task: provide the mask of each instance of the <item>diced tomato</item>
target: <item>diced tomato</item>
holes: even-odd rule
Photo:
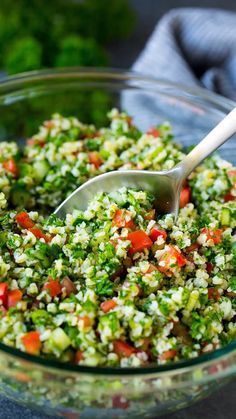
[[[89,152],[88,155],[89,159],[89,163],[94,165],[97,170],[100,166],[101,166],[103,162],[98,152],[94,151],[95,152]]]
[[[194,243],[184,249],[185,252],[188,253],[192,252],[199,249],[200,245],[198,243]]]
[[[129,250],[130,255],[132,255],[137,252],[143,251],[145,248],[147,249],[151,247],[153,243],[152,241],[146,233],[142,230],[138,230],[128,234],[127,239],[131,241],[131,246]]]
[[[213,288],[208,288],[208,298],[211,299],[218,301],[220,298],[220,294],[218,290],[219,289]]]
[[[161,236],[165,241],[167,237],[167,234],[165,230],[161,229],[156,226],[155,227],[154,226],[150,232],[149,236],[154,243],[158,238],[159,237]]]
[[[19,212],[15,217],[15,218],[17,222],[22,228],[26,229],[33,228],[35,224],[31,219],[28,214],[27,212]]]
[[[221,241],[223,230],[221,229],[216,229],[212,230],[208,228],[203,228],[201,231],[202,234],[206,234],[207,238],[207,240],[213,240],[214,244],[219,244]]]
[[[185,186],[187,187],[182,188],[180,195],[180,208],[182,208],[186,206],[190,201],[191,197],[191,190],[189,186]]]
[[[40,333],[36,331],[32,331],[27,333],[22,337],[22,342],[24,346],[27,353],[34,355],[38,355],[40,352],[41,347],[42,345],[40,339]]]
[[[7,300],[7,307],[9,308],[14,307],[16,306],[18,302],[22,300],[23,293],[18,289],[14,290],[10,290],[8,293]]]
[[[61,284],[60,284],[58,280],[54,280],[51,278],[49,278],[49,281],[44,284],[43,289],[44,290],[48,290],[52,298],[56,297],[57,295],[61,294],[62,290]]]
[[[157,271],[158,269],[156,266],[150,263],[149,267],[147,271],[147,273],[152,273],[153,271]]]
[[[107,300],[103,302],[102,302],[100,306],[103,312],[106,313],[110,311],[111,310],[116,307],[117,303],[114,300],[110,299],[112,300]]]
[[[236,200],[236,197],[230,193],[227,193],[224,197],[224,201],[227,202],[233,201]]]
[[[44,126],[49,129],[51,129],[55,127],[55,122],[52,120],[48,120],[44,122]]]
[[[236,177],[236,170],[232,169],[233,170],[230,170],[227,172],[229,177],[233,177],[232,178]]]
[[[2,283],[0,283],[0,306],[4,306],[6,309],[7,305],[7,301],[8,289],[8,284],[4,282]]]
[[[15,161],[13,158],[10,159],[3,162],[3,166],[6,171],[10,173],[15,177],[17,177],[19,173],[19,171]]]
[[[79,316],[79,321],[83,321],[83,327],[86,328],[90,327],[92,325],[92,321],[90,317],[85,315],[86,316]]]
[[[66,290],[66,295],[69,296],[72,294],[75,294],[77,290],[75,284],[71,281],[69,277],[64,277],[61,283],[62,288],[65,288]]]
[[[181,267],[182,267],[186,265],[187,261],[187,260],[182,253],[177,252],[176,254],[177,262],[180,268]]]
[[[116,409],[127,409],[129,407],[129,403],[127,399],[123,396],[119,395],[116,395],[112,397],[112,407]]]
[[[29,383],[31,380],[30,376],[27,374],[21,371],[18,371],[18,372],[14,374],[14,378],[18,381],[18,380],[25,383]]]
[[[120,357],[129,357],[134,353],[136,352],[135,348],[133,347],[129,344],[128,343],[121,340],[115,340],[113,343],[114,352]]]
[[[219,366],[217,365],[212,365],[208,367],[208,373],[212,375],[218,373],[219,371]]]
[[[45,144],[45,140],[43,139],[39,139],[29,138],[27,141],[27,145],[29,146],[33,146],[37,145],[42,148],[44,148]]]
[[[43,233],[41,229],[36,227],[35,227],[27,229],[36,237],[36,238],[41,239],[41,238],[45,240],[46,243],[50,242],[52,239],[52,237]]]
[[[148,135],[152,135],[152,136],[157,138],[160,137],[160,133],[159,130],[155,127],[151,127],[147,132]]]
[[[144,219],[147,220],[154,220],[155,218],[155,209],[152,209],[150,210],[145,214]]]
[[[118,209],[115,214],[113,220],[112,224],[118,227],[119,228],[124,228],[122,227],[133,229],[135,228],[135,224],[133,220],[131,219],[128,221],[126,221],[126,217],[131,215],[130,211],[125,210],[121,209]]]
[[[208,274],[212,274],[211,273],[214,267],[212,263],[210,262],[206,262],[206,269]]]
[[[75,354],[75,363],[78,364],[82,361],[84,357],[83,356],[83,352],[79,350],[77,350]]]
[[[160,360],[163,361],[169,360],[174,358],[176,356],[177,352],[178,351],[171,349],[173,350],[168,350],[162,353],[159,357]]]
[[[162,272],[168,275],[172,274],[174,272],[175,268],[176,267],[172,265],[176,265],[180,268],[187,264],[187,260],[182,253],[178,251],[174,246],[169,245],[169,249],[163,254],[159,260],[159,264],[158,269]]]

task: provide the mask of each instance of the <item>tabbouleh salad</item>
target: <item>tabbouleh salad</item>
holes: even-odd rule
[[[234,340],[236,336],[235,316],[236,312],[236,249],[235,238],[236,216],[236,169],[228,162],[217,156],[210,157],[191,174],[181,193],[181,207],[177,223],[170,214],[160,217],[153,208],[153,197],[144,191],[121,189],[111,194],[99,193],[84,212],[77,210],[62,220],[49,213],[73,190],[88,179],[98,174],[117,169],[170,169],[183,158],[184,153],[180,146],[174,143],[170,125],[165,123],[142,134],[133,124],[129,116],[114,109],[109,113],[110,125],[101,129],[83,124],[77,118],[55,115],[40,127],[38,133],[28,140],[23,150],[14,142],[0,142],[0,342],[28,353],[81,365],[135,367],[150,364],[162,364],[195,357],[223,346]]]

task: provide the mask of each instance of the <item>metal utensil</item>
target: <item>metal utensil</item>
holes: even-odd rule
[[[113,171],[98,176],[88,181],[75,190],[54,212],[58,217],[63,218],[67,213],[71,213],[74,209],[85,210],[90,202],[98,192],[103,192],[109,193],[124,187],[148,191],[152,193],[155,197],[155,205],[158,214],[162,213],[172,213],[177,217],[179,209],[179,200],[181,188],[184,181],[193,170],[208,156],[230,138],[236,131],[236,108],[234,108],[220,123],[207,134],[204,138],[180,163],[170,170],[166,171],[126,170]]]

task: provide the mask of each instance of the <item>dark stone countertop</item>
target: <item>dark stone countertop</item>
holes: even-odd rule
[[[235,409],[236,405],[235,401],[236,385],[236,381],[222,388],[206,399],[196,403],[192,406],[174,413],[160,417],[158,419],[198,419],[202,418],[207,419],[235,419]],[[16,405],[14,402],[4,399],[0,396],[0,419],[52,419],[52,416],[45,415],[35,410],[30,410],[21,406]]]

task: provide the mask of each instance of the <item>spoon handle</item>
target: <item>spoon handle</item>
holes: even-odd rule
[[[184,180],[195,168],[197,166],[209,155],[219,147],[234,134],[236,133],[236,106],[217,126],[213,128],[195,148],[183,159],[181,163],[175,167],[178,168],[180,181]]]

